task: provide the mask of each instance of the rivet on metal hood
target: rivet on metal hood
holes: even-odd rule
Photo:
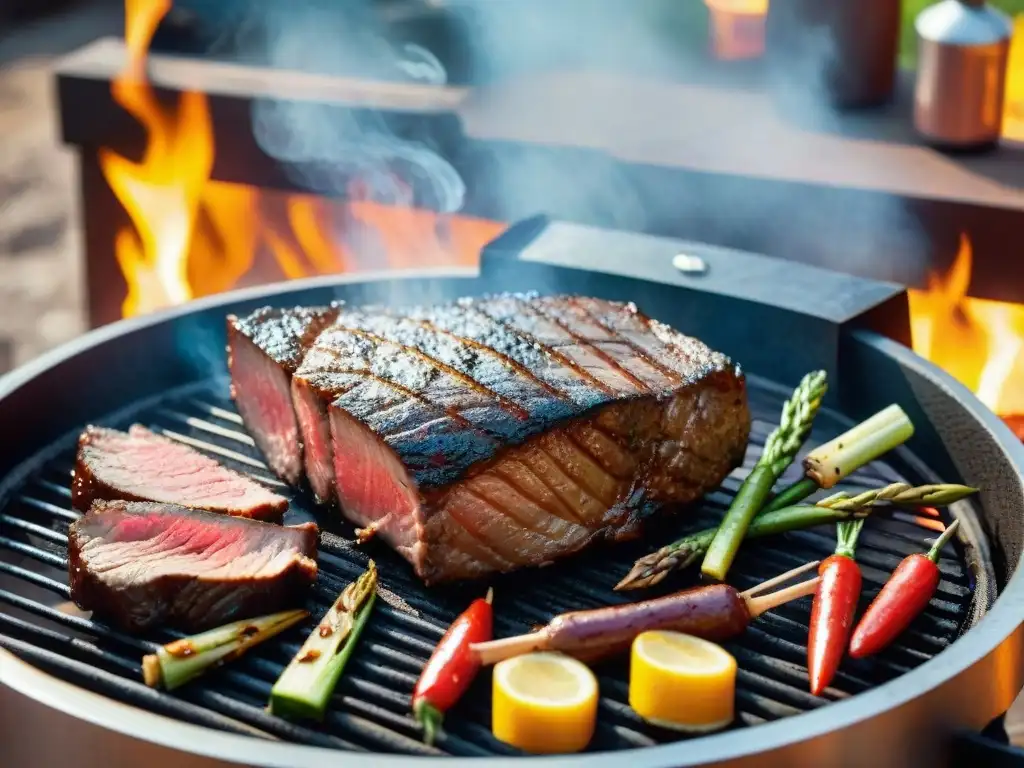
[[[707,263],[699,256],[683,253],[678,253],[673,258],[672,263],[675,268],[686,275],[695,276],[704,276],[709,270]]]

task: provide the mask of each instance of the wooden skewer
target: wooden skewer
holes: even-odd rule
[[[767,580],[740,594],[746,601],[758,594],[785,582],[792,578],[816,567],[820,564],[820,560],[816,560],[802,565],[789,571]]]
[[[505,659],[550,648],[553,641],[550,626],[531,633],[471,645],[471,651],[481,665],[489,666]],[[818,562],[812,562],[783,574],[739,595],[744,601],[751,619],[755,618],[763,613],[787,602],[813,593],[820,581],[819,577],[787,587],[772,593],[756,597],[752,595],[816,566]],[[638,627],[635,634],[639,634],[644,628]],[[669,598],[657,598],[663,600]]]
[[[547,632],[543,629],[536,632],[471,645],[471,651],[477,658],[482,665],[487,666],[507,658],[546,649],[550,638]]]
[[[770,594],[751,599],[747,597],[745,592],[741,595],[745,600],[751,618],[755,618],[766,611],[785,603],[814,593],[821,577],[816,577],[807,581],[799,583]]]

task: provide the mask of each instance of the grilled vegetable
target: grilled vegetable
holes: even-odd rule
[[[144,682],[151,687],[162,686],[168,690],[174,689],[209,670],[241,656],[250,648],[293,626],[308,616],[308,612],[301,610],[291,610],[251,619],[234,622],[193,636],[179,639],[162,646],[153,654],[145,655],[142,663]]]
[[[307,718],[322,720],[327,703],[369,617],[376,598],[377,568],[371,560],[367,569],[358,579],[347,586],[299,650],[271,690],[270,711],[274,714],[290,718]]]
[[[766,582],[742,594],[727,584],[717,584],[689,589],[667,596],[640,602],[563,614],[554,618],[549,624],[534,633],[473,645],[473,651],[483,665],[492,664],[503,659],[540,650],[560,651],[585,661],[597,661],[628,650],[635,637],[643,631],[659,629],[671,630],[715,641],[724,640],[742,633],[752,619],[765,611],[814,591],[816,579],[788,587],[769,595],[753,596],[817,565],[810,563]]]
[[[837,494],[821,500],[813,506],[804,505],[788,507],[759,514],[751,523],[746,533],[746,538],[757,538],[867,516],[881,501],[900,506],[938,506],[953,503],[977,491],[962,485],[949,484],[912,487],[902,483],[895,483],[880,489],[865,492],[853,497]],[[712,528],[690,534],[636,561],[630,572],[616,586],[616,590],[636,589],[657,584],[673,571],[689,567],[706,552],[718,529]]]
[[[733,656],[716,644],[688,635],[667,631],[650,631],[638,635],[632,646],[629,688],[629,705],[645,720],[659,726],[690,733],[705,733],[727,726],[734,718],[737,663]]]
[[[820,488],[830,489],[858,469],[907,441],[914,433],[913,423],[899,405],[893,404],[829,442],[812,451],[803,462],[806,474],[804,478],[782,490],[765,508],[765,512],[793,505],[808,497]]]
[[[937,563],[940,552],[954,534],[959,525],[959,520],[955,520],[941,535],[927,554],[916,553],[904,558],[872,602],[854,631],[849,650],[851,657],[861,658],[877,653],[893,642],[925,608],[934,595],[940,580],[940,575]]]
[[[852,626],[861,589],[862,579],[859,567],[854,558],[857,539],[865,521],[860,520],[837,524],[837,547],[834,554],[825,560],[819,568],[819,581],[812,605],[808,644],[808,667],[811,693],[819,696],[831,682],[843,656]]]
[[[427,744],[432,744],[443,719],[444,713],[454,705],[469,687],[479,669],[480,663],[470,650],[471,644],[485,642],[492,638],[493,629],[492,590],[488,590],[486,598],[474,600],[468,608],[451,624],[428,661],[415,688],[412,700],[412,707],[414,715],[424,728],[424,737]]]
[[[592,672],[578,660],[558,653],[531,653],[502,661],[494,668],[492,695],[492,730],[496,739],[535,754],[578,753],[588,745],[595,731],[598,700],[598,683]]]
[[[825,371],[817,371],[806,375],[784,406],[779,426],[768,436],[763,453],[737,493],[705,555],[701,569],[705,576],[718,580],[724,580],[742,542],[751,521],[764,505],[774,484],[792,462],[810,430],[827,388]]]

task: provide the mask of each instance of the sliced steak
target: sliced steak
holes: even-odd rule
[[[233,621],[282,610],[302,602],[303,592],[316,580],[317,527],[311,523],[285,527],[167,504],[118,501],[95,501],[87,514],[72,523],[69,530],[69,575],[72,599],[82,609],[91,610],[128,631],[139,631],[162,623],[187,632],[197,632]]]
[[[580,549],[596,539],[636,535],[641,513],[653,506],[693,501],[714,487],[743,460],[751,424],[743,375],[726,357],[640,313],[635,306],[588,298],[503,295],[436,306],[393,310],[344,310],[307,346],[292,380],[292,393],[305,445],[305,471],[321,499],[336,494],[348,519],[376,532],[405,555],[426,582],[456,580],[546,563]]]
[[[232,395],[241,416],[272,471],[293,485],[299,482],[303,468],[303,447],[291,398],[291,377],[301,362],[306,350],[322,329],[334,320],[340,309],[339,304],[325,307],[279,309],[263,308],[244,318],[228,316],[228,358],[232,384]]]
[[[128,432],[90,426],[80,435],[72,489],[72,505],[84,513],[96,499],[165,502],[237,516],[279,521],[288,506],[288,501],[247,477],[229,469],[191,447],[156,434],[140,425],[133,425]]]

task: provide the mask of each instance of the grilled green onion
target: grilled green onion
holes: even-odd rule
[[[374,562],[370,561],[367,570],[355,581],[348,585],[309,636],[271,690],[270,713],[292,719],[305,718],[322,721],[327,704],[368,620],[376,598],[377,570]]]
[[[214,667],[219,666],[242,655],[251,647],[276,635],[307,617],[309,612],[302,610],[292,610],[235,622],[192,636],[173,641],[157,649],[156,653],[144,656],[142,664],[144,681],[150,687],[162,686],[169,690],[176,688]]]
[[[902,444],[914,434],[914,427],[906,413],[897,405],[893,404],[843,434],[813,450],[804,460],[803,464],[808,478],[824,489],[831,488],[854,471]]]

